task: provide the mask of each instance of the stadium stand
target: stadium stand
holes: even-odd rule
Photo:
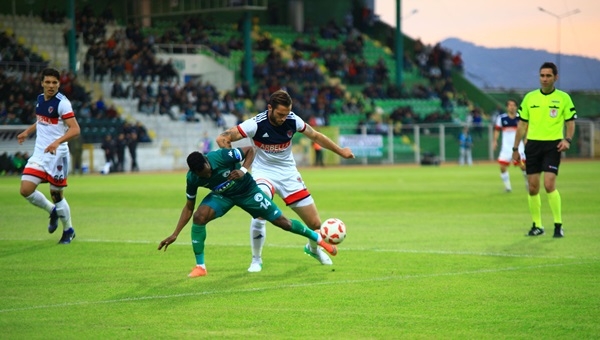
[[[403,59],[402,86],[398,87],[391,79],[396,72],[389,27],[376,31],[382,25],[365,16],[358,19],[354,27],[342,13],[337,19],[320,22],[318,26],[307,22],[304,32],[298,32],[289,25],[282,25],[272,17],[268,20],[253,18],[251,32],[254,83],[250,87],[244,77],[244,56],[240,15],[228,15],[229,21],[214,19],[226,16],[191,14],[176,19],[166,16],[152,21],[152,25],[142,28],[141,21],[133,21],[121,26],[108,9],[94,14],[93,5],[87,5],[77,12],[78,59],[82,60],[80,77],[66,78],[78,90],[80,85],[92,99],[79,101],[82,129],[86,142],[99,143],[105,134],[118,134],[125,122],[140,122],[148,127],[148,135],[152,141],[142,148],[159,149],[162,155],[181,155],[194,143],[193,138],[207,131],[213,134],[264,108],[270,92],[284,87],[294,98],[294,111],[315,126],[338,125],[342,132],[364,131],[381,134],[391,129],[395,135],[394,145],[411,145],[405,126],[417,123],[470,122],[474,112],[486,113],[478,104],[484,102],[486,107],[499,102],[464,88],[465,80],[460,74],[462,63],[456,63],[457,55],[438,46],[425,46],[420,41],[405,38],[406,51]],[[13,40],[33,52],[39,51],[41,60],[62,68],[68,60],[64,38],[64,16],[43,14],[28,28],[21,17],[4,16],[3,24],[8,33],[20,32]],[[235,73],[235,87],[217,91],[211,82],[179,77],[175,66],[156,57],[157,53],[191,53],[208,56]],[[97,107],[99,96],[114,113],[108,115]],[[51,31],[53,36],[43,41],[44,35],[33,33]],[[470,100],[473,92],[477,102]]]

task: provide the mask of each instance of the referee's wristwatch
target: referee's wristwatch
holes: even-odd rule
[[[572,139],[570,138],[565,138],[565,139],[570,145],[572,143]]]
[[[512,150],[514,152],[518,151],[518,147],[513,147]]]

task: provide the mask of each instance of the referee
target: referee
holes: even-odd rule
[[[512,156],[514,160],[521,161],[518,149],[519,142],[526,136],[527,142],[525,146],[526,170],[529,186],[528,204],[533,224],[527,235],[532,236],[539,236],[544,234],[544,228],[541,221],[540,174],[544,172],[544,185],[554,221],[554,237],[559,238],[563,237],[561,209],[561,198],[555,184],[561,159],[561,152],[569,149],[574,135],[575,129],[576,110],[569,94],[555,88],[555,83],[558,78],[558,71],[556,65],[550,62],[544,62],[540,68],[539,73],[540,89],[532,91],[526,94],[519,108],[518,113],[520,119],[514,142]],[[566,134],[562,134],[566,124]]]

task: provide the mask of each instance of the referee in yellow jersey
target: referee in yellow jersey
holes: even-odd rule
[[[527,235],[532,236],[539,236],[544,234],[541,218],[541,201],[539,193],[541,172],[545,172],[544,177],[544,185],[554,221],[554,237],[559,238],[563,237],[561,209],[561,198],[556,186],[556,179],[561,159],[561,152],[569,150],[575,130],[576,111],[570,95],[554,87],[558,77],[558,71],[556,65],[550,62],[544,62],[540,68],[539,77],[541,88],[530,92],[526,94],[519,108],[518,114],[520,119],[514,142],[512,158],[520,162],[518,147],[519,142],[526,136],[528,141],[525,146],[526,170],[529,186],[528,204],[533,224]],[[566,124],[566,133],[562,133]]]

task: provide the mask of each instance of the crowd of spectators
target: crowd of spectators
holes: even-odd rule
[[[28,160],[30,155],[26,152],[17,152],[14,154],[10,155],[6,152],[0,155],[0,176],[7,175],[21,175]]]
[[[222,114],[231,113],[242,119],[245,114],[263,110],[269,93],[281,87],[289,91],[294,100],[294,111],[318,125],[328,125],[330,115],[339,112],[333,103],[340,100],[345,113],[363,110],[363,102],[377,99],[404,98],[440,99],[442,104],[439,112],[423,118],[415,114],[410,107],[398,107],[387,118],[392,123],[422,121],[447,121],[458,96],[449,77],[451,68],[463,68],[459,53],[453,55],[439,45],[425,46],[418,39],[414,47],[414,55],[405,55],[405,68],[416,67],[422,76],[429,79],[429,84],[419,84],[410,89],[396,86],[389,78],[389,71],[383,56],[373,64],[368,64],[363,54],[364,42],[362,33],[355,27],[353,13],[348,13],[339,24],[332,20],[321,27],[313,28],[308,23],[306,33],[301,35],[288,47],[274,47],[272,36],[264,32],[253,30],[254,50],[269,51],[262,60],[252,59],[253,75],[259,84],[253,94],[245,83],[237,84],[235,89],[226,93],[218,93],[211,84],[194,79],[180,85],[177,73],[170,61],[165,62],[156,58],[156,44],[200,44],[208,46],[221,55],[228,56],[230,50],[241,50],[243,46],[239,26],[237,35],[226,32],[230,36],[225,40],[210,19],[194,16],[176,22],[160,34],[145,34],[137,24],[130,24],[123,30],[117,30],[107,39],[105,25],[114,19],[109,7],[101,15],[95,15],[87,5],[77,15],[77,30],[89,47],[83,65],[84,75],[96,80],[112,79],[113,83],[111,98],[138,98],[138,111],[154,114],[168,115],[173,120],[198,121],[197,114],[211,117],[219,127],[223,124]],[[115,109],[98,107],[99,102],[81,101],[82,115],[97,118],[104,114],[112,118],[116,113]],[[364,86],[359,100],[347,96],[343,85],[330,85],[326,80],[328,76],[338,77],[345,84]],[[339,41],[327,48],[321,47],[318,38]],[[76,80],[67,78],[75,90],[67,96],[78,96]],[[364,27],[368,17],[361,16],[359,27]]]
[[[16,70],[23,71],[27,71],[31,66],[29,65],[33,64],[40,68],[47,64],[40,55],[34,53],[27,48],[21,45],[17,42],[17,38],[14,32],[9,33],[3,29],[0,33],[0,62],[4,65],[9,65]]]
[[[126,152],[128,151],[130,162],[130,172],[139,172],[137,160],[137,148],[141,138],[138,133],[145,134],[145,129],[139,123],[135,126],[128,123],[125,123],[121,132],[120,132],[114,137],[110,134],[105,135],[100,147],[103,151],[105,156],[105,165],[102,171],[103,174],[108,174],[112,172],[122,172],[126,171]]]
[[[345,98],[343,86],[327,85],[326,76],[339,77],[345,84],[356,85],[364,84],[361,96],[366,100],[404,98],[441,99],[440,111],[422,118],[415,114],[410,107],[399,107],[388,117],[393,125],[399,122],[437,122],[452,121],[451,112],[458,96],[449,75],[450,68],[456,66],[453,62],[459,62],[459,55],[452,56],[438,45],[432,47],[424,46],[417,40],[414,56],[405,55],[406,68],[417,67],[421,75],[429,80],[428,84],[419,83],[410,89],[396,86],[389,78],[389,71],[382,56],[372,66],[367,63],[363,54],[363,35],[354,27],[351,18],[345,20],[343,26],[338,26],[333,20],[318,30],[319,39],[338,39],[340,44],[325,48],[320,46],[315,33],[300,35],[291,43],[289,50],[274,47],[271,36],[260,32],[255,35],[254,49],[268,52],[262,60],[252,59],[253,77],[259,84],[254,95],[247,89],[220,94],[209,84],[203,84],[193,80],[183,85],[160,76],[158,81],[145,82],[143,77],[131,76],[132,83],[126,88],[118,78],[113,85],[113,96],[118,97],[132,96],[139,99],[137,108],[142,112],[168,115],[174,120],[197,121],[196,114],[209,116],[219,124],[222,113],[232,113],[241,119],[246,113],[264,110],[265,94],[280,88],[288,89],[294,100],[294,112],[321,125],[329,124],[329,115],[336,113],[333,102]],[[217,32],[209,22],[190,17],[158,37],[141,35],[138,39],[148,43],[145,51],[151,56],[153,52],[152,44],[165,42],[191,44],[206,44],[212,47],[217,46],[210,40]],[[231,36],[224,50],[243,48],[239,37]],[[344,110],[351,108],[353,113],[358,107],[356,99],[352,105],[350,101],[344,101]],[[323,72],[318,60],[322,60],[327,74]],[[212,49],[227,56],[217,48]],[[156,71],[144,74],[156,75]]]
[[[248,110],[259,111],[264,108],[253,104],[264,94],[265,87],[272,91],[278,88],[285,88],[302,94],[296,94],[294,108],[305,117],[312,117],[320,124],[328,124],[328,116],[334,112],[332,101],[344,97],[343,90],[329,85],[315,85],[325,83],[325,78],[318,60],[322,60],[328,75],[340,78],[346,84],[357,85],[364,84],[363,95],[368,99],[402,98],[413,97],[426,99],[441,98],[443,111],[451,112],[454,89],[450,81],[438,81],[445,73],[437,71],[438,60],[445,60],[436,46],[432,51],[417,47],[413,60],[408,60],[406,64],[427,67],[427,73],[423,67],[423,75],[430,79],[430,86],[418,85],[409,90],[398,87],[389,80],[389,71],[383,58],[369,66],[363,55],[364,37],[354,26],[352,14],[348,13],[341,26],[332,20],[325,25],[299,36],[291,45],[291,53],[288,58],[285,50],[274,48],[271,36],[260,31],[254,34],[254,50],[268,52],[262,60],[252,59],[253,76],[260,84],[254,95],[246,89],[243,100],[251,99],[251,105],[241,102],[239,96],[234,93],[218,94],[210,84],[200,84],[192,80],[187,85],[176,82],[177,74],[171,63],[158,60],[155,56],[156,44],[206,45],[223,56],[228,56],[230,50],[240,50],[243,46],[240,33],[231,35],[224,43],[222,35],[211,20],[196,16],[187,18],[158,34],[143,34],[139,26],[130,23],[125,30],[117,30],[108,39],[96,38],[89,47],[84,64],[84,74],[102,81],[107,75],[114,83],[111,95],[116,98],[138,98],[138,109],[142,112],[168,115],[174,120],[198,121],[196,114],[210,116],[217,124],[222,124],[222,113],[232,113],[241,118]],[[320,47],[317,38],[322,39],[332,39],[340,42],[327,48]],[[432,56],[424,66],[420,63],[425,50]],[[123,85],[123,79],[129,81],[127,86]]]
[[[233,96],[234,91],[221,96],[213,85],[208,82],[204,82],[199,79],[191,79],[182,86],[178,81],[168,81],[164,80],[160,82],[144,81],[137,81],[128,86],[127,93],[131,92],[131,98],[137,99],[137,110],[148,115],[156,114],[169,116],[172,121],[181,120],[193,122],[199,121],[197,114],[212,119],[218,127],[224,127],[225,122],[222,114],[229,113],[239,115],[243,110],[244,103],[240,101],[234,101]]]

